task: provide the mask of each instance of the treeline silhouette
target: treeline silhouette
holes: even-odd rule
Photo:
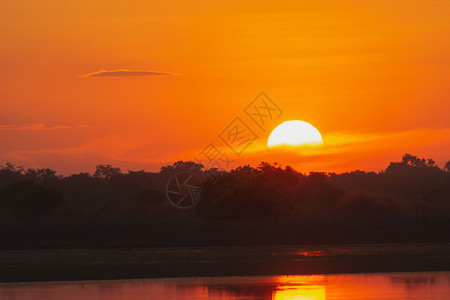
[[[8,163],[0,167],[0,224],[52,222],[77,223],[89,221],[116,222],[155,220],[168,220],[191,218],[210,220],[339,220],[375,218],[413,217],[419,222],[426,222],[431,218],[438,218],[448,221],[450,216],[450,161],[441,169],[433,160],[405,154],[400,162],[392,162],[385,170],[378,173],[374,172],[355,171],[341,174],[312,172],[308,174],[299,173],[289,166],[283,167],[277,164],[261,163],[256,167],[242,166],[228,172],[215,169],[205,170],[201,164],[180,161],[161,168],[161,172],[129,171],[125,173],[110,165],[98,165],[94,174],[84,173],[61,177],[52,169],[28,169]],[[196,207],[187,211],[178,209],[170,205],[165,196],[165,190],[168,180],[178,171],[190,171],[202,179],[202,199]]]
[[[93,174],[85,173],[63,176],[50,169],[28,169],[8,163],[0,168],[0,249],[98,248],[185,247],[234,245],[239,246],[347,243],[450,242],[450,162],[440,169],[433,160],[405,154],[401,161],[392,163],[380,173],[359,171],[339,174],[314,172],[303,174],[288,166],[263,162],[256,167],[242,166],[230,171],[205,170],[202,165],[188,161],[179,161],[161,168],[160,172],[130,171],[124,172],[110,165],[98,165]],[[166,197],[166,188],[171,178],[181,172],[188,172],[198,177],[202,183],[202,198],[193,209],[180,209],[170,204]]]
[[[387,217],[403,217],[413,215],[418,221],[426,222],[428,218],[441,218],[448,219],[450,215],[450,160],[442,170],[437,166],[434,160],[420,158],[406,153],[400,162],[392,162],[384,171],[377,173],[373,172],[355,171],[343,174],[310,172],[308,175],[300,173],[288,166],[284,168],[276,164],[273,165],[263,162],[256,169],[249,166],[239,167],[218,177],[217,182],[205,184],[205,199],[199,206],[199,210],[204,218],[221,219],[263,219],[267,218],[322,219],[357,219]]]

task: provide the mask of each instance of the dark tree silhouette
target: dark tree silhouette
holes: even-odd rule
[[[301,174],[289,166],[284,167],[276,163],[261,162],[256,168],[248,165],[238,167],[228,172],[215,169],[205,170],[203,165],[190,161],[179,161],[161,168],[161,172],[129,171],[125,173],[110,165],[98,165],[94,174],[82,173],[69,176],[59,176],[51,169],[27,169],[9,163],[0,167],[0,218],[4,223],[11,215],[23,219],[54,218],[54,222],[80,222],[85,221],[120,222],[125,220],[142,221],[157,219],[197,216],[202,219],[217,220],[332,220],[424,215],[429,219],[433,216],[450,216],[450,160],[442,170],[433,159],[420,158],[406,153],[399,162],[393,162],[381,173],[357,171],[340,174],[313,173]],[[173,174],[182,171],[194,172],[202,181],[202,199],[192,211],[183,213],[171,206],[165,198],[165,190],[168,181]]]
[[[161,173],[169,172],[174,171],[183,171],[181,170],[190,171],[200,171],[205,167],[201,164],[199,164],[195,162],[189,161],[178,161],[176,162],[175,162],[171,165],[169,165],[161,167]]]
[[[47,214],[57,206],[62,200],[62,192],[47,187],[41,184],[36,183],[29,179],[27,179],[22,181],[16,182],[9,185],[0,192],[0,206],[5,209],[10,210],[17,217],[27,219],[32,219]]]
[[[450,159],[445,165],[444,167],[444,171],[449,172],[450,172]]]
[[[95,174],[94,172],[94,177],[98,178],[109,179],[113,177],[115,175],[121,174],[121,169],[116,167],[112,167],[112,165],[106,164],[97,165]]]

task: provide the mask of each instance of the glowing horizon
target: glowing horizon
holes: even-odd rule
[[[154,171],[177,160],[195,160],[211,141],[235,162],[229,168],[266,161],[290,165],[299,170],[340,172],[355,170],[377,171],[386,167],[390,161],[398,161],[404,153],[433,158],[441,167],[449,160],[450,138],[449,100],[450,51],[450,3],[435,0],[401,1],[342,1],[320,0],[313,3],[304,1],[234,1],[207,3],[200,1],[130,1],[112,0],[106,5],[85,0],[62,5],[56,0],[41,2],[20,0],[5,2],[0,13],[0,35],[4,43],[0,50],[0,99],[2,106],[0,113],[0,165],[9,162],[31,168],[52,168],[63,174],[93,171],[97,164],[108,163],[125,169]],[[295,155],[266,147],[268,137],[276,126],[287,120],[302,120],[314,125],[323,137],[324,146]],[[230,149],[220,135],[237,116],[254,133],[248,146],[241,152]],[[244,110],[263,90],[281,110],[261,127]]]

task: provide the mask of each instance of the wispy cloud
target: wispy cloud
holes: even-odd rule
[[[80,124],[75,126],[61,125],[51,126],[47,126],[43,124],[26,124],[22,125],[0,125],[0,131],[37,131],[58,130],[64,129],[79,128],[86,128],[89,126],[82,124]]]
[[[119,70],[112,70],[108,71],[106,70],[102,70],[81,76],[82,77],[104,78],[113,77],[139,77],[160,76],[177,75],[177,74],[169,72],[158,71],[142,70],[133,70],[121,69]]]
[[[236,162],[232,167],[249,163],[255,166],[261,161],[278,162],[286,165],[290,165],[303,172],[311,171],[344,172],[359,169],[369,171],[379,171],[383,169],[392,161],[399,160],[404,153],[411,153],[425,157],[430,157],[435,159],[438,165],[443,166],[449,159],[446,151],[450,146],[450,128],[435,129],[431,128],[419,128],[402,131],[368,132],[332,132],[323,134],[324,145],[315,147],[302,147],[274,149],[268,149],[265,140],[257,142],[246,150],[242,158],[235,158]]]

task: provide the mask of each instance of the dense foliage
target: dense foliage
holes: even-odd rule
[[[64,177],[49,169],[27,169],[8,163],[0,168],[0,223],[7,224],[13,223],[46,222],[76,223],[86,221],[114,222],[187,218],[198,218],[210,220],[308,220],[386,218],[412,216],[424,222],[431,218],[448,218],[450,214],[450,162],[440,169],[432,159],[423,159],[406,153],[400,162],[393,162],[383,171],[378,173],[359,171],[340,174],[315,173],[302,174],[290,167],[263,162],[256,167],[242,166],[228,172],[215,170],[204,170],[202,165],[191,162],[177,162],[169,166],[162,167],[160,172],[130,171],[126,173],[110,165],[98,165],[93,175],[84,173]],[[165,188],[168,180],[174,173],[181,170],[193,172],[203,179],[202,199],[193,210],[180,210],[170,205],[165,197]]]

